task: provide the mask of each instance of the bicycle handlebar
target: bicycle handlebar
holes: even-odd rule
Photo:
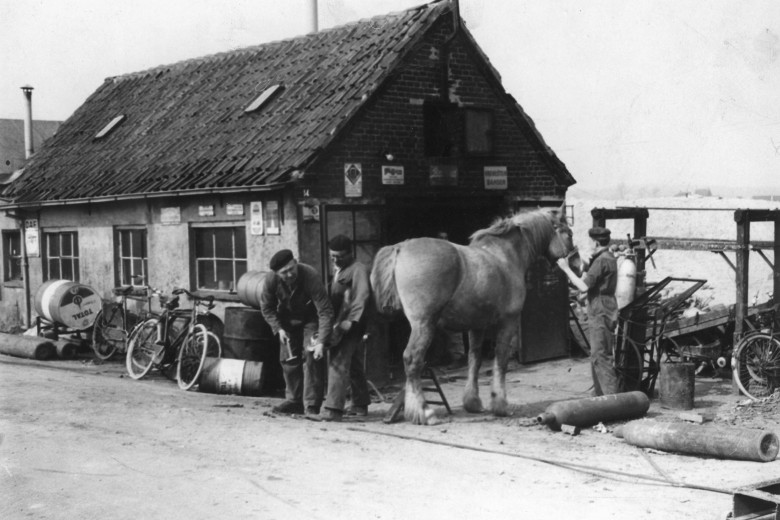
[[[214,308],[214,295],[209,295],[204,297],[193,293],[183,288],[175,288],[172,292],[173,295],[185,294],[197,304],[195,305],[202,305],[210,309]]]

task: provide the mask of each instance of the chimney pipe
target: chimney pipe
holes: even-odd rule
[[[319,29],[318,24],[318,0],[309,0],[310,7],[307,12],[308,15],[307,32],[309,34],[317,33]]]
[[[22,90],[26,99],[26,112],[24,121],[25,143],[25,158],[28,159],[32,156],[34,152],[32,121],[32,100],[31,102],[33,87],[29,85],[21,86]]]

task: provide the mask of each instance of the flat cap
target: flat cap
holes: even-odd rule
[[[339,234],[330,239],[328,243],[328,247],[330,250],[339,252],[346,251],[352,251],[352,241],[346,236],[342,234]]]
[[[282,268],[286,265],[293,260],[294,256],[291,250],[287,249],[283,249],[274,254],[269,262],[269,266],[271,270],[276,271]]]
[[[602,227],[594,227],[589,229],[588,233],[591,238],[598,240],[605,239],[609,239],[611,234],[610,230],[606,228]]]

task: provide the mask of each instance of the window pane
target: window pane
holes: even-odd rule
[[[247,272],[247,263],[244,261],[235,261],[235,269],[236,273],[235,276],[235,280],[233,280],[233,289],[235,289],[237,285],[237,281]]]
[[[49,263],[49,268],[48,279],[58,279],[62,278],[60,275],[59,263],[58,260],[51,260]]]
[[[234,230],[235,252],[235,258],[247,258],[246,241],[246,235],[245,228],[237,228]]]
[[[73,275],[73,266],[71,261],[61,261],[62,274],[62,278],[75,281]]]
[[[217,229],[215,232],[215,240],[216,244],[215,249],[215,256],[221,258],[232,258],[233,254],[233,248],[232,237],[233,233],[232,229]]]
[[[353,239],[353,215],[352,211],[333,211],[328,213],[328,224],[327,235],[329,239],[339,234],[343,234]]]
[[[490,152],[492,149],[491,137],[492,123],[492,113],[482,110],[468,110],[466,113],[466,130],[467,152]]]
[[[133,256],[138,257],[145,257],[145,233],[140,230],[131,231],[132,239],[132,248]]]
[[[220,260],[216,262],[217,268],[217,273],[216,277],[218,282],[221,283],[223,288],[226,289],[228,288],[231,281],[233,281],[233,262],[229,260]]]
[[[380,237],[380,216],[378,210],[372,210],[368,211],[355,211],[355,240],[361,241],[364,240],[378,240]]]
[[[63,233],[59,236],[61,236],[61,256],[66,257],[64,256],[72,257],[74,252],[72,240],[73,234],[71,233]]]
[[[48,246],[48,255],[51,257],[60,257],[59,238],[58,234],[52,234],[54,233],[46,235]]]
[[[121,246],[120,251],[120,256],[127,257],[131,256],[131,244],[130,231],[120,231],[119,236]]]
[[[211,230],[203,229],[197,229],[195,232],[195,254],[197,258],[212,257],[214,256],[213,241],[213,233]]]
[[[216,286],[214,269],[212,261],[202,260],[197,262],[198,274],[198,288],[213,288]]]
[[[127,285],[131,284],[131,259],[123,259],[121,262],[121,275],[120,284]]]

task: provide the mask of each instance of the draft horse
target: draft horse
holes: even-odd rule
[[[406,376],[405,393],[405,419],[415,424],[434,424],[436,420],[433,409],[427,406],[422,392],[421,379],[425,355],[437,328],[455,331],[469,331],[468,377],[463,397],[464,410],[471,413],[483,412],[483,407],[478,392],[478,375],[482,358],[481,348],[487,331],[494,331],[496,342],[490,405],[490,411],[497,416],[508,416],[508,403],[506,397],[506,373],[514,335],[519,335],[521,314],[526,296],[526,271],[541,255],[553,262],[574,252],[571,229],[567,225],[563,206],[559,208],[543,208],[498,220],[489,227],[473,233],[468,246],[454,244],[445,240],[430,238],[416,238],[381,248],[375,257],[370,277],[377,309],[383,314],[397,314],[402,310],[411,325],[411,333],[403,355]]]

